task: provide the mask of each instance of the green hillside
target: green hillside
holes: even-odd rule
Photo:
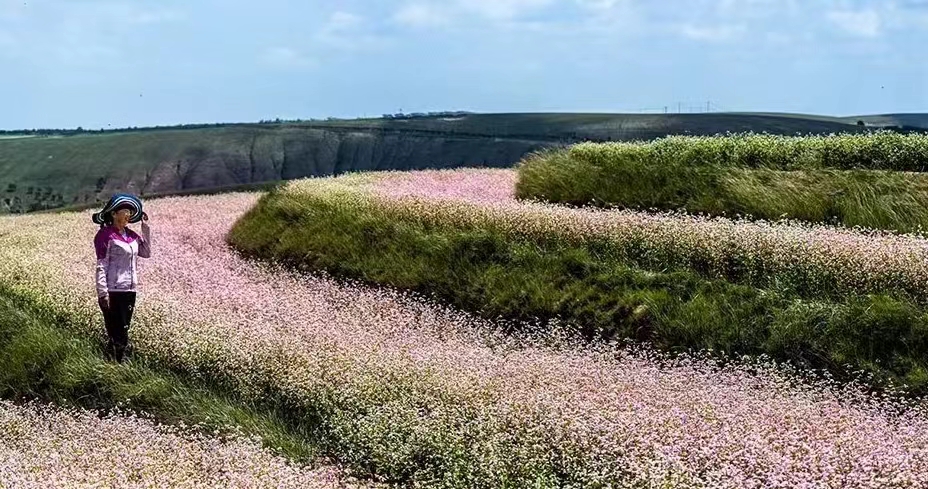
[[[551,144],[513,139],[478,138],[451,135],[387,134],[370,130],[320,129],[294,124],[280,125],[240,125],[188,130],[157,130],[85,134],[62,137],[9,138],[0,140],[0,210],[27,211],[105,200],[113,191],[128,191],[144,195],[233,186],[350,171],[429,168],[471,165],[509,166],[526,153]]]
[[[511,167],[526,154],[547,147],[584,141],[647,140],[670,134],[704,135],[749,131],[782,134],[813,134],[862,131],[856,124],[844,119],[808,115],[731,113],[679,114],[516,113],[512,114],[460,114],[278,123],[214,125],[191,128],[167,128],[52,134],[4,133],[0,138],[0,213],[31,211],[97,202],[120,190],[146,195],[245,185],[287,179],[369,170],[405,170],[467,166]]]

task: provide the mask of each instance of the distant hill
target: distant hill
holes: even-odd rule
[[[647,140],[672,134],[708,135],[721,133],[750,131],[783,134],[815,134],[854,131],[854,123],[841,118],[808,115],[743,113],[670,114],[531,113],[495,114],[475,114],[456,117],[426,117],[402,119],[364,119],[327,122],[328,127],[360,129],[378,129],[392,131],[415,131],[446,134],[465,134],[475,136],[514,137],[537,140],[569,141],[586,140],[604,141],[609,140]]]
[[[868,125],[896,121],[928,121],[928,115],[864,116],[860,118],[838,118],[810,115],[742,113],[664,114],[530,113],[493,114],[456,113],[430,116],[391,116],[369,119],[202,125],[183,128],[149,128],[99,132],[78,130],[8,131],[0,134],[0,212],[21,212],[99,202],[118,190],[145,195],[192,191],[354,171],[379,170],[403,170],[473,166],[508,167],[527,153],[544,148],[587,140],[598,141],[647,140],[671,134],[711,135],[716,133],[749,131],[782,134],[814,134],[864,131],[855,123],[862,118]]]

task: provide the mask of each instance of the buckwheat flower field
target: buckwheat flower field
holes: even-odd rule
[[[318,416],[331,456],[350,468],[437,487],[706,487],[721,488],[804,487],[928,487],[928,413],[923,403],[901,404],[824,383],[803,384],[771,365],[719,368],[699,358],[683,357],[671,362],[645,350],[625,351],[605,345],[595,348],[503,336],[497,325],[395,291],[375,289],[247,261],[230,250],[223,240],[227,230],[261,195],[252,193],[155,199],[145,204],[152,218],[153,258],[141,262],[141,291],[131,334],[138,349],[185,370],[230,381],[240,392],[257,397],[272,390]],[[465,172],[449,177],[435,173],[353,177],[354,187],[335,179],[291,183],[291,191],[360,194],[350,188],[377,189],[385,205],[439,219],[471,219],[511,226],[528,232],[571,232],[620,239],[630,234],[681,254],[751,253],[766,270],[797,266],[817,267],[853,285],[856,275],[842,275],[840,267],[854,264],[875,283],[883,280],[924,282],[903,266],[928,252],[928,247],[911,238],[860,235],[826,228],[795,228],[663,215],[571,211],[511,201],[512,172]],[[100,335],[102,330],[93,290],[93,227],[88,212],[0,218],[0,283],[15,293],[69,317],[79,334]]]
[[[192,488],[215,487],[242,488],[326,488],[349,487],[339,482],[339,473],[331,468],[310,470],[299,467],[269,453],[252,440],[242,439],[222,440],[183,433],[179,430],[156,425],[147,420],[133,416],[111,415],[104,417],[85,411],[70,411],[34,404],[19,406],[0,400],[0,488],[99,487],[154,488]]]
[[[307,180],[291,183],[292,191],[336,196],[371,206],[371,193],[379,197],[372,205],[389,208],[399,215],[437,223],[459,223],[499,227],[516,233],[574,240],[602,240],[619,253],[648,264],[692,267],[705,270],[711,275],[727,276],[746,281],[778,280],[793,283],[814,295],[818,292],[896,292],[922,303],[928,302],[928,241],[919,236],[794,222],[770,222],[704,217],[673,213],[656,213],[625,210],[573,209],[539,203],[515,201],[513,188],[518,174],[510,170],[460,170],[386,174],[381,180],[355,176],[325,180]]]

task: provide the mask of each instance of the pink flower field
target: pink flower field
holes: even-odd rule
[[[141,292],[131,332],[137,349],[189,371],[233,380],[241,392],[259,397],[269,388],[324,414],[323,422],[341,461],[409,473],[420,486],[443,486],[471,478],[499,488],[508,480],[535,480],[539,487],[572,487],[841,488],[928,487],[928,408],[923,404],[900,405],[825,384],[796,384],[790,376],[769,365],[755,375],[742,368],[719,369],[696,357],[667,363],[653,353],[536,342],[502,335],[494,324],[392,291],[373,289],[243,260],[225,245],[225,231],[261,197],[254,192],[165,198],[146,202],[153,233],[153,258],[141,262]],[[581,236],[642,236],[683,253],[696,251],[755,253],[778,268],[797,263],[832,270],[849,283],[859,279],[838,269],[851,263],[870,280],[911,280],[922,288],[928,245],[911,237],[872,236],[828,228],[796,227],[638,213],[572,210],[512,201],[513,171],[466,171],[354,176],[293,182],[287,191],[341,195],[376,194],[384,205],[438,219],[474,219],[534,232],[565,230]],[[88,212],[0,217],[0,281],[18,293],[67,315],[79,334],[102,335],[93,286],[93,227]],[[5,409],[0,420],[15,417],[27,432],[51,413]],[[415,471],[422,453],[447,461],[441,473]],[[128,458],[147,465],[147,450],[160,446],[156,442],[126,449]],[[255,457],[240,467],[262,467],[272,474],[280,462]],[[68,443],[88,448],[99,442],[78,437]],[[43,467],[67,461],[47,454]],[[0,421],[0,432],[11,430],[9,422]]]
[[[309,470],[294,465],[265,451],[255,441],[243,439],[221,440],[184,434],[178,430],[156,425],[147,420],[132,416],[98,416],[90,412],[62,410],[38,405],[17,406],[0,400],[0,488],[100,487],[147,488],[194,488],[215,487],[238,488],[298,488],[315,489],[351,487],[339,481],[340,474],[332,469]]]
[[[928,241],[922,237],[794,222],[777,223],[701,217],[681,214],[570,208],[515,200],[513,192],[518,173],[511,170],[428,171],[408,173],[387,173],[384,178],[374,181],[364,176],[350,176],[326,181],[308,180],[292,183],[291,188],[297,192],[362,193],[379,197],[377,204],[425,220],[498,226],[516,233],[555,235],[579,240],[600,239],[610,242],[618,248],[630,247],[643,248],[648,256],[660,257],[662,262],[707,264],[721,276],[732,261],[740,264],[749,276],[777,276],[793,280],[797,274],[814,286],[869,292],[899,291],[921,303],[928,302]]]

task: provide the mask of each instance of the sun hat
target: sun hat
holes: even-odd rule
[[[107,214],[121,207],[127,207],[132,211],[132,215],[130,216],[129,223],[136,223],[142,220],[143,212],[143,208],[141,200],[134,195],[122,193],[119,193],[112,196],[101,211],[92,215],[92,219],[95,224],[104,225]]]

